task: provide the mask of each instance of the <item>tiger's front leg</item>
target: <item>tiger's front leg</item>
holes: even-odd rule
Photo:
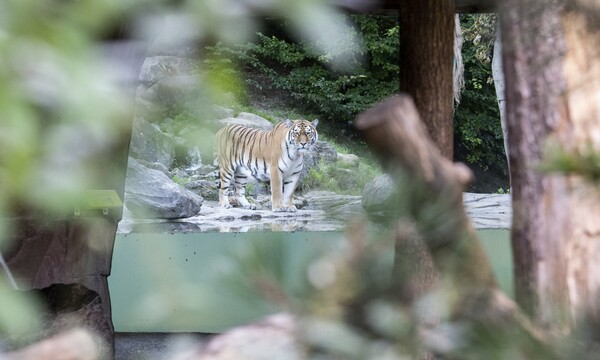
[[[287,208],[283,206],[282,202],[283,192],[282,193],[283,187],[283,181],[282,179],[283,175],[276,165],[274,168],[272,165],[271,169],[276,169],[271,171],[271,190],[272,212],[283,212],[287,211]]]
[[[272,210],[275,212],[296,212],[297,208],[293,204],[293,194],[297,185],[299,177],[299,173],[284,179],[283,174],[279,173],[277,177],[272,177],[271,181],[272,197]]]
[[[296,212],[297,210],[296,206],[293,203],[293,195],[295,191],[299,179],[299,175],[286,179],[283,180],[282,196],[283,194],[282,204],[286,207],[285,211],[292,212]]]

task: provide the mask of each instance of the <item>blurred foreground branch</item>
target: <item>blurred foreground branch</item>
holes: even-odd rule
[[[463,207],[462,194],[464,188],[471,180],[472,174],[465,165],[452,162],[443,157],[428,135],[412,100],[407,94],[402,94],[388,99],[359,115],[355,125],[362,131],[368,144],[388,172],[396,179],[398,186],[408,185],[418,190],[409,193],[409,215],[417,230],[418,236],[423,242],[425,251],[431,255],[431,259],[441,278],[441,285],[450,310],[447,319],[440,319],[440,323],[460,321],[466,323],[470,329],[461,341],[467,341],[468,346],[457,350],[457,344],[441,350],[432,340],[443,326],[436,326],[422,333],[425,346],[434,352],[442,352],[451,357],[479,354],[496,355],[497,346],[505,346],[521,356],[528,357],[534,354],[544,354],[543,358],[555,358],[553,352],[523,315],[515,304],[498,289],[490,266],[475,232]],[[400,228],[407,219],[400,219],[400,224],[396,236],[396,256],[402,256],[403,261],[420,261],[417,259],[408,259],[399,252],[410,243]],[[420,276],[413,271],[412,276]],[[394,281],[404,280],[395,277]]]

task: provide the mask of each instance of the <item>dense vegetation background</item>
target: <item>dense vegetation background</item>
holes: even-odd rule
[[[286,108],[302,114],[309,114],[321,119],[323,132],[336,141],[350,147],[354,153],[365,154],[364,147],[352,125],[355,116],[375,103],[397,92],[399,88],[398,64],[399,26],[396,16],[340,15],[337,21],[345,22],[349,34],[358,35],[363,39],[363,45],[352,41],[352,35],[338,40],[334,50],[325,55],[317,55],[314,45],[308,42],[296,42],[289,36],[290,28],[286,22],[275,18],[267,19],[265,29],[257,34],[254,41],[234,46],[225,46],[220,43],[206,48],[208,54],[204,65],[227,86],[238,102],[260,110],[268,110]],[[455,138],[455,160],[469,163],[479,180],[470,190],[492,192],[508,188],[508,177],[498,108],[491,70],[491,57],[495,20],[492,16],[462,15],[461,22],[465,39],[462,52],[465,65],[465,87],[454,114]],[[243,83],[231,82],[231,78],[243,79]]]

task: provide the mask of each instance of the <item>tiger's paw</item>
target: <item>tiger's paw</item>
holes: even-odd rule
[[[227,209],[232,208],[232,205],[228,203],[222,203],[219,205],[223,208]]]
[[[256,210],[257,206],[254,204],[247,204],[249,205],[245,205],[244,204],[243,209],[248,210]]]

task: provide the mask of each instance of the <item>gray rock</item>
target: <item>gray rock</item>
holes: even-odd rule
[[[203,198],[186,189],[183,188],[171,180],[166,175],[159,171],[146,168],[130,156],[129,160],[125,188],[125,205],[134,217],[147,218],[152,218],[171,219],[191,217],[199,213],[203,202]]]
[[[147,57],[144,62],[140,71],[139,79],[142,84],[148,87],[166,78],[178,75],[189,73],[192,68],[191,61],[188,59],[172,56],[154,56],[150,57]]]
[[[301,173],[299,182],[300,182],[299,186],[302,190],[302,181],[303,179],[311,168],[318,168],[319,163],[323,160],[326,163],[331,164],[336,162],[338,156],[337,152],[330,144],[323,141],[318,140],[312,147],[310,151],[304,156],[304,164],[303,169]]]
[[[388,174],[384,174],[377,177],[370,182],[366,184],[363,190],[362,201],[362,208],[368,213],[375,213],[383,211],[389,208],[395,189],[395,185],[393,179]]]
[[[341,166],[345,168],[357,168],[359,165],[359,157],[353,154],[349,154],[337,153],[337,163]]]
[[[259,128],[268,129],[272,128],[273,124],[271,122],[264,118],[258,115],[251,113],[246,112],[242,112],[237,115],[237,118],[247,120],[256,124],[255,126]]]
[[[175,106],[181,103],[182,99],[192,96],[196,93],[199,97],[202,92],[201,79],[198,75],[175,75],[173,76],[164,78],[151,86],[144,91],[139,93],[139,97],[144,100],[157,104],[161,104],[167,106]]]
[[[139,159],[136,160],[142,165],[150,169],[161,171],[163,173],[167,176],[171,176],[168,168],[164,165],[160,163],[156,162],[152,163]]]
[[[338,155],[337,151],[329,143],[322,141],[318,140],[311,149],[309,153],[317,164],[319,162],[322,160],[329,164],[333,163],[337,161]]]
[[[130,147],[130,156],[148,163],[159,163],[169,168],[173,162],[175,155],[174,142],[172,137],[164,133],[155,125],[149,123],[140,117],[136,117],[133,122],[133,126],[132,131]]]
[[[231,124],[237,125],[241,125],[247,127],[256,128],[264,130],[269,130],[274,126],[269,121],[261,117],[254,115],[253,117],[249,116],[245,116],[248,118],[238,117],[229,117],[219,120],[220,125],[223,126]],[[247,114],[246,112],[241,114]]]

